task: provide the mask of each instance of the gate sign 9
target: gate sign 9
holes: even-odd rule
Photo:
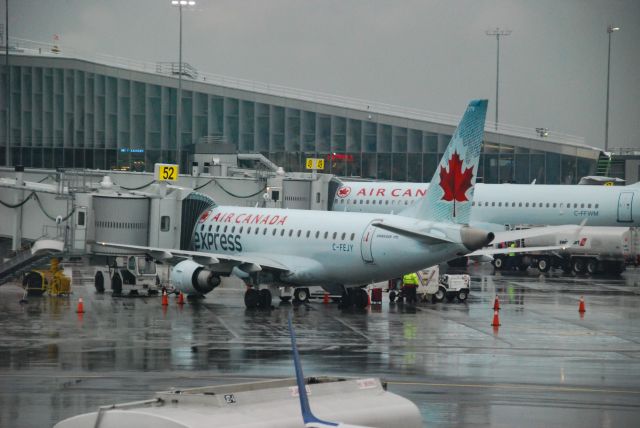
[[[156,181],[178,181],[178,165],[174,164],[164,164],[156,163],[154,169],[154,177]]]

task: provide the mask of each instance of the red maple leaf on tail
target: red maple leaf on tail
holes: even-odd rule
[[[471,181],[473,177],[473,168],[467,168],[463,173],[462,168],[462,161],[456,150],[454,152],[450,160],[448,161],[449,171],[447,172],[445,168],[441,166],[440,173],[440,185],[444,192],[444,194],[441,200],[450,201],[454,202],[453,209],[453,216],[455,217],[455,201],[462,202],[467,201],[466,192],[472,185]]]

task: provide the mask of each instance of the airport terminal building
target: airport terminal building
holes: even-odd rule
[[[182,166],[184,172],[197,143],[223,142],[231,144],[241,153],[262,153],[286,171],[303,171],[307,157],[320,157],[326,160],[325,172],[343,176],[402,181],[429,181],[458,121],[457,117],[200,73],[185,65],[182,75]],[[10,109],[6,100],[7,69],[3,66],[0,85],[4,94],[0,109],[0,165],[6,162],[6,114],[10,110],[10,140],[11,163],[40,168],[81,168],[151,170],[155,162],[174,162],[176,158],[176,110],[178,94],[178,65],[169,63],[150,64],[94,55],[81,55],[55,49],[50,46],[19,43],[10,56]],[[479,176],[486,183],[514,182],[519,183],[576,183],[580,177],[595,174],[600,151],[585,145],[583,139],[554,133],[542,128],[528,129],[487,122],[484,147]]]

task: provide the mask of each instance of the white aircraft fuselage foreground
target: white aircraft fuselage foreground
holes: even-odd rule
[[[640,186],[545,185],[529,184],[486,184],[478,183],[475,187],[474,200],[472,204],[470,225],[481,226],[488,224],[503,225],[532,224],[537,225],[555,225],[578,224],[586,219],[589,226],[640,226]],[[373,182],[343,181],[342,186],[338,188],[334,200],[332,210],[342,212],[398,213],[407,206],[411,206],[427,192],[429,183]]]
[[[220,276],[233,274],[243,279],[250,287],[244,296],[247,307],[271,306],[271,290],[278,286],[295,286],[320,285],[332,293],[343,291],[343,305],[367,306],[367,296],[363,290],[354,288],[373,282],[385,280],[469,253],[486,245],[493,239],[493,233],[468,227],[475,181],[482,144],[487,100],[477,100],[470,103],[440,162],[439,171],[432,179],[433,185],[424,196],[398,215],[362,214],[219,206],[203,213],[194,229],[193,241],[194,251],[187,251],[112,243],[97,244],[146,253],[157,259],[176,263],[170,276],[176,289],[191,295],[204,295],[220,284]],[[268,288],[258,289],[267,284]]]

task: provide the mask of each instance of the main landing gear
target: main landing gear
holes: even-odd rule
[[[365,309],[369,304],[369,298],[367,293],[365,289],[361,288],[346,288],[343,292],[341,300],[339,306],[340,309],[348,309],[352,308],[361,309]]]
[[[248,288],[245,293],[244,299],[245,305],[247,309],[266,309],[271,308],[272,298],[272,294],[270,290],[266,288],[260,290],[253,288]]]

